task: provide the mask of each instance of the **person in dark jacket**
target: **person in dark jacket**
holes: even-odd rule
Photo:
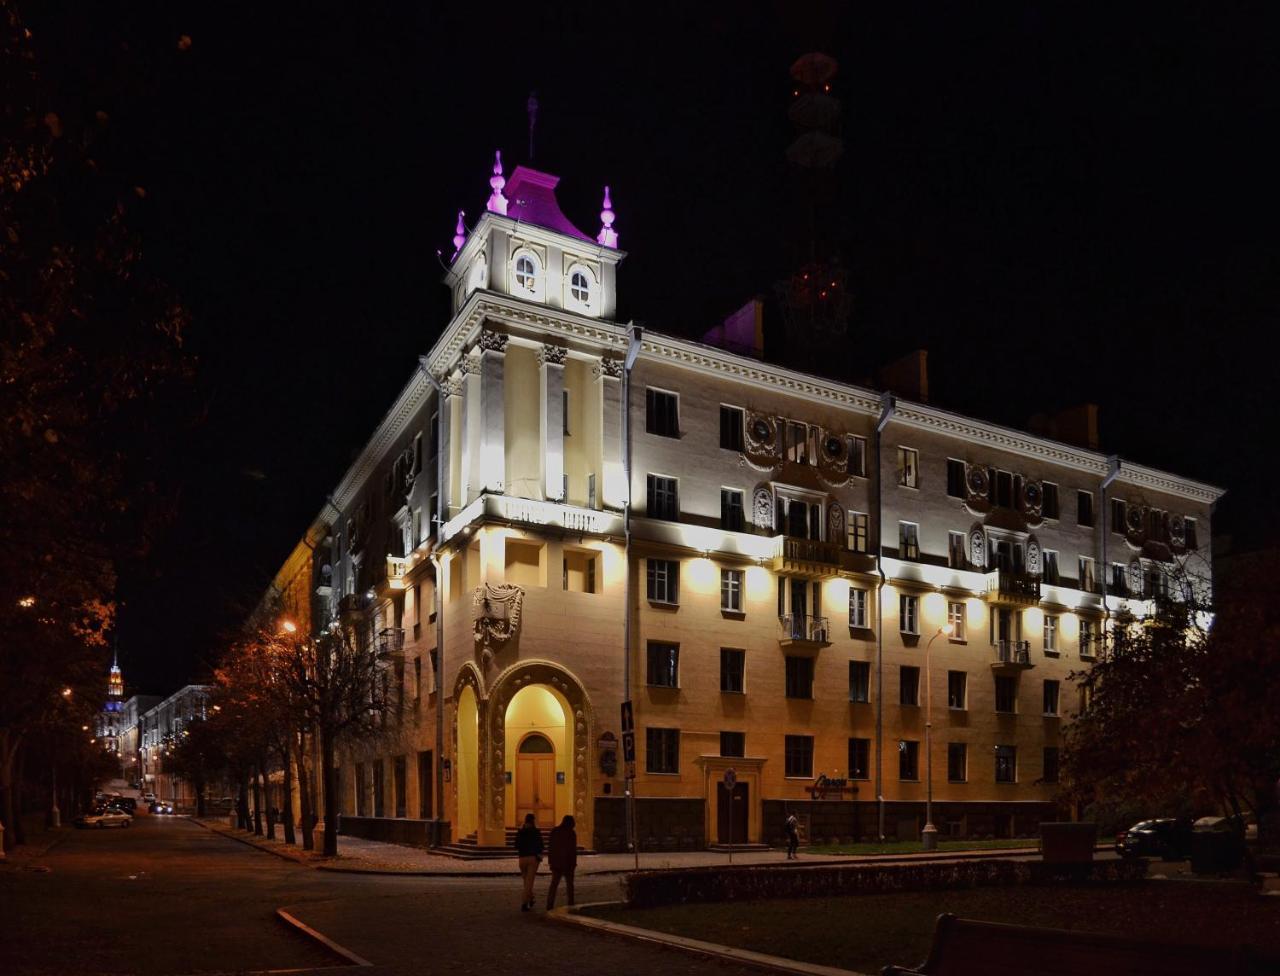
[[[790,814],[786,819],[784,826],[788,841],[787,848],[787,859],[798,859],[797,850],[799,843],[799,825],[798,820],[795,814]]]
[[[544,847],[541,833],[537,826],[534,814],[530,813],[525,816],[523,824],[517,833],[515,840],[520,872],[523,879],[523,897],[521,910],[525,912],[532,910],[534,902],[533,885]]]
[[[547,900],[547,911],[555,907],[556,894],[561,878],[565,880],[568,905],[574,905],[574,873],[576,868],[577,842],[574,817],[566,815],[558,826],[552,829],[549,836],[548,861],[551,874]]]

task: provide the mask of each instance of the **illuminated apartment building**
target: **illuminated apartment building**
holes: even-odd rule
[[[425,843],[439,822],[457,848],[499,846],[527,811],[547,826],[572,813],[585,846],[614,851],[626,845],[621,715],[627,674],[635,719],[637,834],[642,849],[694,848],[725,841],[773,842],[789,809],[818,837],[920,836],[929,767],[941,833],[1022,834],[1053,815],[1061,728],[1079,703],[1068,673],[1088,665],[1110,612],[1131,604],[1139,613],[1159,567],[1190,559],[1208,567],[1209,519],[1219,489],[1078,447],[769,364],[736,348],[756,333],[752,308],[704,344],[646,329],[641,337],[614,317],[619,244],[607,195],[599,233],[581,233],[558,208],[555,177],[518,167],[506,183],[496,168],[487,209],[469,233],[460,222],[447,277],[454,314],[308,532],[319,621],[339,620],[380,643],[398,702],[390,737],[346,749],[340,771],[344,831]],[[926,652],[931,666],[933,762],[925,755]],[[629,551],[623,516],[631,494]]]

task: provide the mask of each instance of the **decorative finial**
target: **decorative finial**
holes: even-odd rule
[[[503,173],[500,149],[495,154],[495,160],[493,168],[493,175],[489,181],[492,191],[487,203],[488,211],[507,216],[508,199],[501,192],[506,183]]]
[[[613,210],[610,195],[610,188],[605,185],[603,205],[600,215],[602,226],[597,237],[597,242],[605,247],[618,248],[618,235],[612,226],[616,216]]]
[[[460,252],[466,240],[466,231],[464,221],[465,211],[459,210],[455,230],[455,234],[452,240],[455,248],[454,257]]]

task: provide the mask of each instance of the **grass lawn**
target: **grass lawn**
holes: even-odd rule
[[[936,916],[946,911],[970,918],[1065,929],[1112,933],[1156,941],[1232,945],[1247,942],[1280,952],[1280,899],[1263,899],[1242,886],[1158,881],[1126,886],[1035,886],[691,905],[646,909],[592,909],[589,913],[616,922],[820,964],[840,966],[871,974],[887,964],[916,965],[926,957]]]
[[[804,849],[807,853],[830,855],[863,855],[921,853],[923,849],[920,840],[879,843],[861,843],[811,846]],[[1022,848],[1038,849],[1039,843],[1037,838],[940,841],[937,850],[944,852]]]

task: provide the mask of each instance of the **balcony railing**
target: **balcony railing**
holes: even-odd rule
[[[1040,579],[1037,575],[1013,570],[999,569],[987,574],[987,596],[989,601],[1033,605],[1040,601]]]
[[[996,664],[1027,667],[1031,666],[1028,640],[998,640],[995,646],[996,656]]]
[[[794,613],[787,613],[780,616],[781,635],[780,640],[787,642],[798,641],[819,644],[830,644],[830,630],[828,617]]]
[[[841,568],[844,549],[839,543],[788,536],[781,536],[774,539],[777,547],[772,567],[774,571],[819,578],[837,575]]]
[[[409,560],[405,557],[386,555],[386,577],[391,589],[404,589],[406,576],[409,568]]]
[[[399,655],[403,650],[405,634],[404,630],[400,628],[384,628],[376,634],[375,645],[379,658],[389,658]]]

